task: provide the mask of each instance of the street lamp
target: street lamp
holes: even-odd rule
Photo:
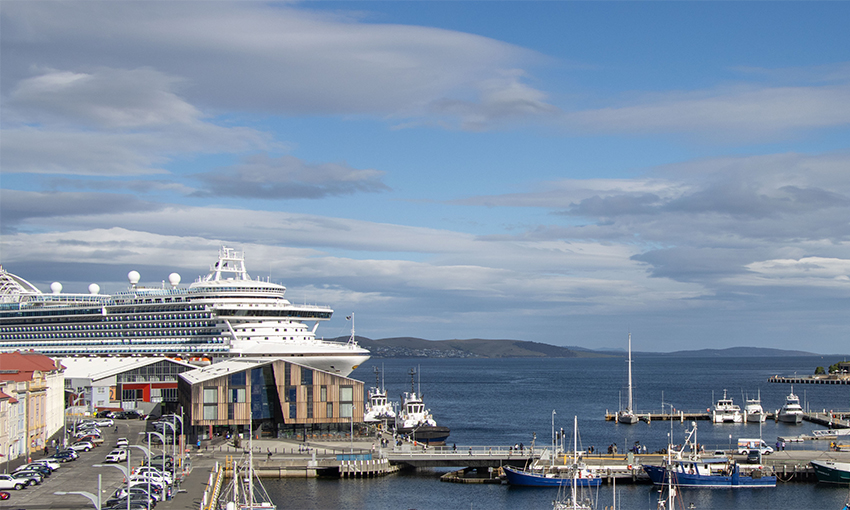
[[[148,440],[148,447],[150,450],[150,434],[154,434],[160,439],[163,446],[162,461],[162,472],[165,473],[165,459],[166,455],[165,450],[165,438],[162,433],[156,432],[150,431],[152,432],[140,432],[139,435],[147,434]]]
[[[81,495],[89,499],[94,505],[96,510],[101,510],[102,479],[102,475],[98,473],[98,490],[97,495],[84,491],[58,491],[53,493],[56,495],[69,495],[73,494],[77,495]]]
[[[171,427],[173,440],[172,445],[172,474],[173,478],[176,478],[175,467],[176,460],[175,457],[175,453],[174,449],[176,441],[176,426],[171,422],[165,421],[160,422],[165,426]]]
[[[124,475],[127,482],[127,509],[130,510],[130,480],[131,472],[130,468],[131,464],[131,459],[130,450],[127,450],[127,466],[125,467],[118,464],[110,464],[106,465],[102,464],[95,464],[91,467],[113,467],[117,469],[121,470]],[[101,507],[98,503],[98,509]]]

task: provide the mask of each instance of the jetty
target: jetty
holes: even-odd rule
[[[773,383],[798,384],[811,384],[834,385],[846,385],[850,384],[850,376],[843,374],[829,374],[831,375],[793,376],[783,376],[775,375],[768,378],[768,382]]]

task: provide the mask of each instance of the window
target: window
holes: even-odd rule
[[[339,392],[340,396],[340,417],[345,418],[349,418],[353,416],[353,386],[340,386]]]
[[[216,420],[218,417],[218,405],[204,405],[203,410],[203,420]]]
[[[325,402],[327,401],[327,386],[321,386],[320,389],[320,401]]]
[[[218,403],[217,395],[218,397],[218,392],[217,388],[213,387],[214,388],[203,388],[203,403]]]
[[[313,414],[313,402],[311,401],[307,403],[307,418],[310,419],[314,417]]]
[[[305,367],[301,367],[301,385],[307,386],[313,384],[313,370],[309,369]]]
[[[313,388],[312,386],[308,386],[307,388],[306,386],[306,399],[308,403],[312,403],[313,401]]]
[[[289,418],[292,419],[296,419],[297,417],[297,409],[296,404],[292,403],[289,407]]]
[[[246,388],[230,388],[229,391],[230,395],[229,402],[234,403],[242,403],[246,402]]]
[[[329,418],[333,418],[333,404],[332,402],[328,402],[326,405],[327,407],[326,412],[327,416],[325,417]]]
[[[230,386],[246,386],[246,376],[245,371],[235,373],[230,375]]]
[[[296,387],[291,386],[287,386],[286,389],[286,401],[291,402],[296,402],[297,393],[296,388]]]

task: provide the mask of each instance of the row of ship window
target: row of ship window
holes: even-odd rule
[[[76,345],[134,345],[157,344],[173,345],[188,344],[222,344],[226,342],[226,338],[212,338],[196,339],[183,338],[171,340],[155,339],[150,340],[140,339],[134,339],[130,342],[101,340],[93,341],[73,341],[69,344]],[[16,338],[7,343],[3,343],[3,347],[21,347],[44,346],[57,346],[56,341],[46,342],[29,342],[17,344],[13,340],[25,340]]]
[[[138,324],[134,323],[118,324],[90,324],[74,325],[52,326],[40,326],[10,327],[7,331],[18,332],[47,331],[97,330],[108,329],[123,329],[121,330],[160,328],[184,329],[191,328],[206,327],[210,328],[215,326],[215,322],[211,321],[199,321],[191,323],[144,323]]]
[[[172,349],[102,349],[87,348],[83,349],[51,349],[50,353],[57,355],[84,354],[88,355],[93,354],[110,354],[114,353],[123,354],[127,353],[138,354],[173,353],[176,352]],[[222,347],[186,346],[180,352],[200,353],[204,354],[218,352],[228,352],[228,347]]]
[[[162,314],[134,315],[130,316],[123,314],[108,315],[106,318],[107,321],[129,321],[166,320],[200,319],[213,317],[211,312],[205,312],[207,313],[173,314]]]
[[[63,332],[46,334],[1,334],[0,338],[9,339],[49,339],[72,338],[109,338],[128,337],[132,338],[143,337],[172,337],[199,336],[203,337],[219,332],[215,329],[207,329],[209,330],[191,331],[129,331],[121,333],[115,332],[94,332],[72,333]]]

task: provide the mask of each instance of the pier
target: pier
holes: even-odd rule
[[[769,378],[767,382],[774,383],[797,384],[813,384],[836,385],[846,385],[850,384],[850,376],[846,375],[824,375],[802,376],[784,376],[774,375]]]

